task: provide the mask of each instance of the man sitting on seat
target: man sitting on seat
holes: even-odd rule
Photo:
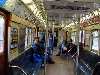
[[[67,49],[67,45],[68,45],[67,39],[65,40],[63,40],[61,44],[59,46],[59,51],[57,55],[55,56],[60,56],[60,55],[65,53]]]
[[[34,40],[34,44],[33,42],[32,47],[34,51],[33,58],[35,63],[36,62],[37,63],[38,62],[42,62],[44,58],[43,59],[44,54],[44,50],[41,48],[39,40],[39,37],[35,37]]]
[[[41,62],[42,61],[43,63],[44,59],[44,55],[45,57],[44,51],[45,53],[45,48],[42,47],[41,45],[42,45],[39,40],[39,37],[35,37],[34,39],[34,43],[33,43],[32,47],[34,51],[33,58],[35,61],[36,62]],[[49,61],[46,61],[52,63],[52,59],[51,58],[47,53],[46,58],[48,59],[45,59]],[[38,60],[35,60],[36,57]]]

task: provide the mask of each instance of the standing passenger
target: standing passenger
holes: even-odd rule
[[[53,36],[51,32],[49,35],[48,42],[48,46],[49,52],[52,56],[53,52],[53,44],[54,46],[53,40]]]

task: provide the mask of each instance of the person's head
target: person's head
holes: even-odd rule
[[[38,44],[39,42],[39,37],[34,37],[34,43]]]

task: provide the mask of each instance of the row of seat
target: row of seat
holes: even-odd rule
[[[95,68],[96,63],[100,62],[100,56],[97,55],[89,51],[87,51],[82,49],[82,50],[80,50],[80,53],[78,58],[79,58],[79,64],[78,67],[80,69],[80,71],[82,71],[84,74],[83,75],[92,75],[92,73]],[[77,52],[74,53],[73,55],[70,54],[70,51],[67,52],[67,56],[71,57],[73,59],[73,55],[76,57],[77,56]],[[74,60],[76,64],[75,57]],[[66,55],[64,55],[66,57]],[[80,48],[81,49],[81,48]],[[75,55],[74,54],[75,54]]]
[[[84,70],[84,74],[87,75],[92,75],[93,70],[95,69],[95,65],[99,62],[100,62],[100,56],[97,55],[89,51],[84,50],[80,53],[79,60],[79,68],[81,69],[82,68],[81,72],[83,70]]]
[[[27,74],[28,75],[34,75],[32,74],[37,75],[38,71],[39,72],[42,62],[36,63],[35,64],[32,58],[33,54],[33,49],[31,47],[30,49],[26,51],[22,54],[10,62],[8,63],[12,66],[13,65],[21,67]],[[12,73],[12,75],[13,75],[13,74]]]

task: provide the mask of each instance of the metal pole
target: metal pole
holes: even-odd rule
[[[52,28],[53,40],[53,47],[54,45],[54,24],[53,22]],[[53,55],[53,51],[52,49],[52,53]]]
[[[76,63],[76,75],[78,75],[78,66],[79,62],[78,57],[79,59],[79,40],[80,28],[80,14],[78,17],[78,23],[76,27],[77,27],[77,50]]]
[[[45,28],[46,30],[46,36],[45,34],[46,46],[45,52],[44,63],[45,67],[44,68],[44,75],[46,75],[46,65],[47,67],[46,62],[47,51],[48,43],[48,26],[47,24]]]

